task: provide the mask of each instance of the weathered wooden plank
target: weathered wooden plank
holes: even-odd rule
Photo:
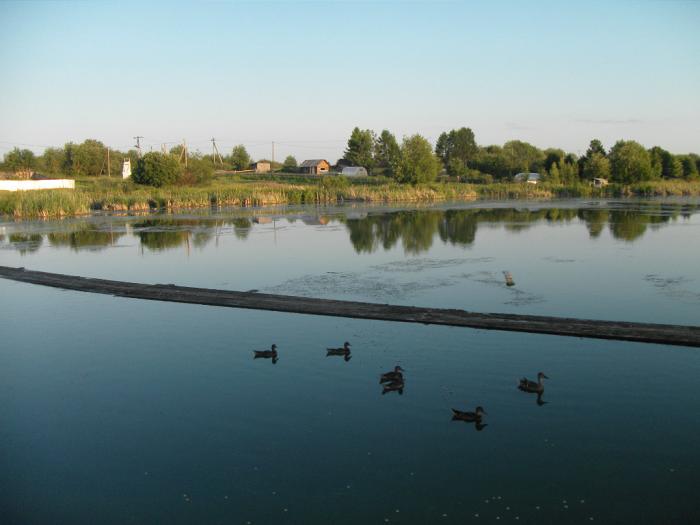
[[[123,297],[238,308],[266,310],[294,313],[389,321],[457,326],[495,330],[515,331],[579,337],[620,340],[685,346],[700,347],[700,327],[692,326],[608,321],[496,313],[478,313],[455,309],[428,308],[325,299],[166,285],[154,285],[80,277],[0,266],[0,277],[17,281],[79,291],[105,294]]]

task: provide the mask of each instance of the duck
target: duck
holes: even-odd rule
[[[347,356],[351,353],[350,347],[350,343],[346,341],[342,347],[338,348],[327,348],[327,356]]]
[[[540,394],[544,392],[544,388],[543,379],[550,379],[542,372],[537,373],[537,382],[529,380],[526,378],[521,378],[518,387],[521,390],[525,392],[536,393]]]
[[[487,414],[482,406],[477,406],[474,412],[467,411],[463,411],[452,408],[453,414],[452,420],[458,420],[468,422],[474,422],[480,424],[482,420],[482,416]]]
[[[277,348],[276,344],[272,344],[270,350],[253,350],[254,355],[254,359],[263,358],[272,358],[276,361],[278,355]]]
[[[385,383],[399,381],[403,381],[403,376],[402,372],[405,370],[398,365],[396,365],[393,371],[387,372],[380,376],[380,384]]]
[[[383,385],[382,395],[386,394],[386,393],[395,391],[402,395],[405,384],[402,378],[399,380],[392,381]]]

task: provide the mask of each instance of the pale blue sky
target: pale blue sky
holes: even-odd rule
[[[0,2],[0,61],[3,70],[0,97],[0,154],[18,143],[42,147],[95,137],[116,148],[127,149],[140,134],[148,145],[187,139],[193,148],[210,151],[209,139],[216,136],[223,150],[244,142],[254,157],[270,156],[270,141],[277,141],[276,158],[292,153],[298,158],[339,157],[352,127],[392,130],[398,137],[419,132],[434,141],[442,130],[469,125],[482,146],[518,138],[542,147],[553,146],[576,152],[585,151],[590,138],[599,137],[608,148],[617,138],[636,139],[648,146],[659,144],[677,153],[700,150],[700,1],[523,2],[399,2],[151,2],[146,5],[124,2]]]

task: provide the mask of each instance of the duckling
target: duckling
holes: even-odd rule
[[[394,366],[394,370],[383,374],[380,377],[380,384],[390,382],[403,381],[403,376],[402,372],[405,370],[398,365]]]
[[[452,419],[461,421],[470,422],[481,423],[482,416],[487,414],[481,406],[476,406],[475,412],[463,411],[458,410],[453,408],[453,415]]]
[[[522,378],[519,383],[518,388],[524,392],[537,393],[542,394],[544,391],[543,379],[550,379],[543,372],[539,372],[537,376],[538,380],[537,382],[529,380],[526,378]]]
[[[350,343],[346,341],[342,347],[338,348],[327,348],[327,356],[347,356],[351,353],[350,347]]]
[[[270,350],[253,350],[254,355],[254,359],[263,358],[273,358],[273,361],[276,362],[278,355],[277,348],[276,344],[272,344]]]
[[[382,395],[386,394],[386,393],[395,391],[402,395],[405,384],[402,378],[401,380],[396,380],[383,385]]]

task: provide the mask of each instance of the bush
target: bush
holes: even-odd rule
[[[212,180],[214,173],[214,169],[210,161],[197,158],[191,158],[182,175],[180,182],[185,185],[206,184]]]
[[[182,169],[178,162],[174,157],[160,153],[153,152],[146,154],[138,160],[132,177],[133,181],[139,184],[157,187],[178,182],[182,174]]]

